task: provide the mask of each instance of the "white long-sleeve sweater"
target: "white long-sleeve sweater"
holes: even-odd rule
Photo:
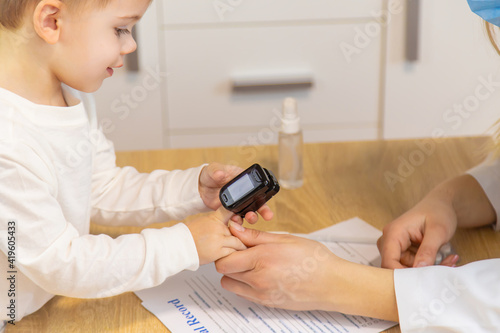
[[[4,89],[0,89],[0,309],[0,319],[17,321],[38,309],[55,295],[85,298],[105,297],[158,285],[168,277],[185,269],[196,270],[200,265],[194,241],[187,227],[181,223],[171,228],[147,229],[139,234],[126,235],[113,239],[106,235],[89,235],[89,221],[107,225],[146,225],[150,223],[184,219],[187,215],[207,211],[199,195],[198,180],[201,167],[184,171],[155,171],[150,174],[141,174],[131,167],[116,168],[113,146],[98,128],[95,113],[95,106],[87,94],[65,91],[65,97],[70,107],[58,107],[37,105]]]

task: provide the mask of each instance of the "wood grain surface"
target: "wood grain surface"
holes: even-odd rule
[[[291,232],[307,233],[358,216],[379,229],[410,208],[438,183],[462,173],[481,162],[487,153],[488,137],[443,139],[439,141],[425,140],[382,141],[306,144],[304,154],[305,186],[295,190],[283,190],[268,203],[275,213],[275,219],[267,222],[262,220],[253,227],[263,230],[283,230]],[[8,324],[7,333],[20,332],[169,332],[161,322],[141,306],[140,301],[133,293],[126,293],[118,296],[104,299],[78,299],[56,296],[38,311],[26,317],[14,326]],[[256,162],[269,169],[277,172],[277,146],[256,146],[252,147],[235,147],[127,152],[117,153],[117,164],[121,166],[132,165],[142,172],[149,172],[156,169],[184,169],[213,161],[236,164],[244,168]],[[470,230],[459,230],[451,242],[462,259],[460,265],[473,261],[500,256],[500,235],[487,228]],[[114,237],[124,234],[140,232],[143,228],[125,227],[106,227],[93,224],[90,232],[94,234],[106,233]],[[150,226],[163,227],[178,223],[171,221]],[[399,332],[399,327],[394,327],[387,332]]]

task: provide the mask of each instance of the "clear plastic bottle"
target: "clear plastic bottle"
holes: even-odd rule
[[[283,102],[282,122],[279,134],[279,180],[280,186],[286,189],[292,189],[301,187],[303,184],[303,136],[300,124],[300,120],[297,109],[297,101],[293,98],[286,98]]]

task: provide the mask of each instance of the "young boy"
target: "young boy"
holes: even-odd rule
[[[4,275],[0,280],[0,320],[17,321],[40,308],[55,295],[85,298],[105,297],[158,285],[168,277],[185,269],[192,270],[246,247],[226,228],[232,213],[222,209],[217,196],[221,186],[242,171],[236,167],[213,164],[183,171],[155,171],[150,174],[139,174],[134,168],[116,168],[113,147],[98,128],[93,104],[88,94],[97,90],[105,79],[113,75],[113,69],[123,66],[123,56],[136,50],[136,44],[130,34],[132,28],[149,6],[151,0],[0,0],[0,270]],[[146,229],[140,234],[125,235],[114,239],[106,235],[89,235],[89,221],[111,225],[146,225],[150,223],[181,219],[209,209],[219,210],[188,223],[161,229]],[[267,221],[273,216],[267,206],[259,211]],[[250,212],[246,219],[255,224],[258,215]]]

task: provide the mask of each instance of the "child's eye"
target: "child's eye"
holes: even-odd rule
[[[127,29],[117,28],[115,28],[115,32],[118,37],[119,37],[123,35],[127,35],[131,33],[131,31]]]

